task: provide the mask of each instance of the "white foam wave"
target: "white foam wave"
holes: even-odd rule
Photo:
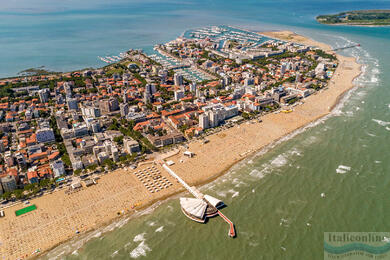
[[[98,232],[92,237],[97,238],[99,237],[103,234],[100,232]]]
[[[135,258],[137,258],[141,256],[146,256],[148,251],[149,253],[151,250],[147,244],[146,244],[143,240],[137,247],[130,252],[130,257]]]
[[[156,222],[151,221],[147,223],[149,226],[155,226],[156,224]]]
[[[388,122],[376,119],[373,119],[371,120],[377,123],[382,126],[385,126],[390,125],[390,122]]]
[[[351,170],[351,167],[349,166],[341,165],[340,164],[336,170],[337,173],[342,174],[343,174]]]
[[[239,192],[237,190],[234,194],[233,192],[232,198],[239,196]]]
[[[288,162],[286,158],[281,154],[279,155],[274,159],[271,161],[271,165],[272,165],[276,167],[281,167],[283,166]]]
[[[217,191],[216,194],[220,197],[226,197],[227,193],[226,191]]]
[[[251,171],[250,174],[250,175],[260,179],[264,177],[265,175],[263,171],[260,171],[256,169],[255,169]]]
[[[156,232],[162,232],[164,228],[164,226],[161,226],[154,231]]]
[[[143,241],[146,239],[144,238],[146,234],[145,232],[143,233],[141,233],[135,236],[133,240],[134,242],[138,242]]]
[[[348,171],[351,170],[351,167],[343,165],[339,165],[338,168],[343,169]]]
[[[233,185],[235,185],[235,187],[239,187],[245,185],[246,183],[237,178],[234,178],[232,182]]]
[[[340,174],[343,174],[347,172],[347,171],[340,169],[336,169],[336,172]]]

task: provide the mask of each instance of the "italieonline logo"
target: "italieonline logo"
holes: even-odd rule
[[[351,259],[355,260],[372,259],[381,259],[385,260],[390,259],[390,232],[324,232],[324,259],[340,259],[347,260]]]

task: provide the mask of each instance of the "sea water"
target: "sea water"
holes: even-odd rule
[[[144,215],[131,220],[125,219],[63,244],[49,252],[43,259],[268,259],[323,259],[323,236],[326,231],[389,231],[390,200],[388,194],[390,179],[389,147],[390,135],[390,47],[390,27],[373,28],[319,25],[314,21],[315,15],[347,10],[389,8],[389,1],[286,1],[247,0],[241,1],[222,0],[180,1],[119,1],[86,0],[76,1],[23,0],[4,4],[0,8],[0,76],[11,76],[24,69],[43,65],[50,69],[63,71],[104,65],[95,57],[120,53],[129,48],[151,48],[154,44],[172,40],[188,29],[212,25],[228,24],[259,31],[266,30],[289,29],[337,47],[359,42],[363,47],[345,50],[342,54],[355,57],[364,65],[362,74],[356,81],[356,88],[350,91],[330,115],[289,136],[262,152],[237,164],[224,176],[201,188],[202,192],[218,197],[229,206],[222,210],[237,226],[237,239],[227,237],[228,225],[220,218],[214,218],[204,225],[192,222],[181,213],[177,196]]]

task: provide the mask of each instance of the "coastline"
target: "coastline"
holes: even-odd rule
[[[9,248],[16,247],[17,243],[27,244],[19,247],[24,250],[13,254],[3,254],[10,259],[26,256],[31,257],[31,253],[39,247],[43,251],[47,251],[60,244],[75,237],[75,228],[80,232],[85,233],[113,222],[120,216],[136,213],[130,206],[137,204],[135,209],[140,210],[160,202],[185,190],[162,169],[159,170],[175,185],[157,194],[150,194],[134,175],[132,170],[119,169],[102,177],[96,185],[82,190],[74,194],[66,195],[61,191],[42,197],[31,200],[31,204],[36,204],[39,209],[18,219],[14,216],[13,211],[24,205],[20,205],[6,209],[6,215],[9,219],[8,228],[4,227],[4,223],[0,223],[0,241]],[[232,166],[254,154],[276,143],[283,138],[329,114],[347,92],[354,87],[353,80],[361,74],[361,65],[353,58],[337,55],[339,66],[330,82],[329,88],[307,98],[303,104],[294,108],[294,112],[287,114],[279,113],[268,114],[262,117],[263,122],[247,122],[209,136],[210,142],[206,144],[196,141],[189,143],[189,150],[197,155],[193,158],[186,158],[182,155],[184,151],[182,147],[180,153],[170,157],[176,164],[170,167],[186,181],[192,185],[201,185],[211,182],[227,172]],[[277,32],[264,32],[260,34],[272,37],[316,46],[330,51],[331,47],[288,31]],[[23,234],[4,240],[3,234],[13,226],[23,230],[30,229],[27,234]],[[44,215],[52,222],[33,229],[29,220]],[[102,191],[114,191],[113,195],[104,197]],[[149,165],[143,165],[138,168],[143,169]],[[65,216],[63,207],[68,210]],[[34,240],[34,244],[26,245]],[[4,253],[0,247],[0,255]],[[103,204],[101,208],[97,206]]]
[[[390,24],[385,25],[381,25],[365,24],[356,24],[340,23],[332,23],[334,24],[328,23],[323,23],[316,21],[319,23],[324,25],[337,26],[348,26],[365,27],[389,27],[390,25]]]

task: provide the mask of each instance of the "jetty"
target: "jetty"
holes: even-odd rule
[[[362,45],[358,44],[353,44],[355,45],[350,45],[338,48],[331,49],[333,50],[331,51],[336,51],[352,48],[359,47]]]
[[[200,223],[205,223],[206,219],[218,215],[226,222],[229,224],[228,236],[234,238],[236,235],[234,223],[225,216],[219,209],[219,208],[224,206],[224,203],[220,200],[209,195],[205,195],[195,188],[190,186],[171,169],[163,162],[162,167],[174,178],[188,191],[196,198],[180,198],[180,201],[182,212],[190,219]]]

